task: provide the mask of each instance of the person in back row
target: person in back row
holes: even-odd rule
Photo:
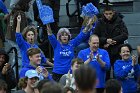
[[[113,68],[114,63],[119,57],[119,56],[117,52],[119,45],[123,44],[124,42],[128,37],[128,31],[125,24],[122,19],[122,15],[121,15],[112,9],[112,8],[108,6],[104,9],[102,17],[99,19],[94,30],[94,34],[98,35],[100,41],[100,45],[99,47],[104,49],[108,51],[110,57],[111,65]],[[107,73],[107,78],[105,79],[113,78],[113,76],[110,76],[110,72]]]
[[[49,25],[47,25],[47,28],[48,38],[53,48],[54,54],[54,61],[53,74],[52,76],[55,81],[59,82],[59,78],[60,79],[62,75],[67,74],[69,69],[70,69],[71,63],[71,61],[74,57],[74,48],[80,44],[87,36],[88,34],[89,36],[89,32],[87,32],[91,29],[92,25],[91,23],[93,19],[94,18],[89,18],[89,19],[86,26],[83,30],[78,36],[71,40],[70,41],[71,37],[71,36],[70,32],[68,28],[60,28],[60,29],[57,34],[57,39],[52,32],[52,31]]]

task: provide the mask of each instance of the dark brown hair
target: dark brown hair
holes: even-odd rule
[[[29,48],[27,51],[27,55],[30,56],[32,56],[36,54],[41,53],[41,50],[38,48]]]

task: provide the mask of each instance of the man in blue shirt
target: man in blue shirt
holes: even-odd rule
[[[90,47],[86,49],[80,51],[78,55],[78,57],[84,60],[85,64],[87,64],[94,68],[95,70],[96,68],[97,78],[98,82],[96,86],[97,92],[98,93],[103,93],[105,85],[106,70],[109,70],[110,66],[110,59],[107,51],[103,49],[100,49],[99,46],[99,37],[96,35],[91,35],[89,39],[89,45]]]

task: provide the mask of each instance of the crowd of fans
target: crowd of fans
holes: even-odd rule
[[[128,39],[128,31],[126,26],[122,19],[124,17],[111,8],[109,6],[105,7],[103,13],[101,13],[101,16],[95,15],[91,17],[85,16],[83,18],[83,22],[80,32],[76,37],[72,39],[72,36],[68,28],[58,28],[60,3],[60,0],[41,0],[42,4],[51,6],[54,12],[54,18],[56,22],[44,25],[43,24],[39,17],[38,8],[35,1],[29,0],[17,0],[15,4],[12,4],[11,12],[9,12],[4,4],[4,1],[0,0],[0,93],[11,93],[11,89],[18,87],[18,90],[15,91],[15,93],[139,93],[140,91],[140,45],[137,46],[137,54],[132,54],[132,49],[130,44],[124,44],[124,41]],[[19,72],[19,81],[16,80],[14,71],[10,64],[9,60],[9,56],[4,49],[5,38],[16,42],[20,50],[21,55],[22,59],[22,64],[21,68]],[[39,48],[39,45],[45,43],[47,40],[47,44],[46,48],[48,48],[49,44],[52,46],[53,52],[53,62],[50,62],[48,58],[44,52],[42,48]],[[34,20],[30,19],[26,13],[31,6],[33,6]],[[53,67],[52,74],[45,68],[43,64],[46,64]],[[37,26],[38,25],[42,30],[41,36],[45,37],[45,40],[41,41],[39,29],[38,31]],[[93,4],[98,7],[99,0],[95,1]],[[80,47],[82,43],[86,44],[86,47]],[[75,55],[75,49],[77,49],[80,48]],[[85,2],[81,1],[84,6]],[[37,21],[37,25],[33,23]],[[111,70],[114,73],[110,73]],[[108,2],[108,0],[105,1]]]

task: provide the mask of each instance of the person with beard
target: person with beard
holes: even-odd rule
[[[15,33],[16,37],[16,41],[20,49],[20,50],[22,57],[22,67],[25,67],[30,64],[28,63],[30,62],[27,54],[27,50],[30,48],[38,48],[38,45],[35,44],[36,38],[36,31],[35,33],[36,29],[32,26],[28,26],[25,28],[24,29],[22,35],[20,32],[21,29],[20,28],[21,23],[20,25],[21,21],[21,15],[18,15],[17,20],[16,35]],[[53,66],[53,64],[47,60],[44,54],[43,53],[42,51],[41,54],[41,61],[42,63],[46,63],[52,66]]]
[[[74,48],[78,46],[81,42],[85,40],[88,35],[89,37],[89,32],[92,27],[92,24],[91,24],[94,19],[92,18],[88,18],[87,24],[86,25],[82,31],[80,32],[78,36],[71,40],[70,41],[71,37],[71,36],[70,32],[68,28],[60,28],[57,34],[57,39],[55,36],[52,32],[50,25],[48,23],[47,28],[48,38],[50,43],[53,48],[54,54],[54,61],[53,74],[52,76],[55,81],[59,82],[60,78],[65,74],[67,74],[70,68],[72,59],[74,58]]]
[[[13,87],[14,89],[16,85],[16,81],[14,71],[11,67],[9,63],[8,64],[9,60],[9,57],[7,53],[4,51],[6,50],[0,49],[0,79],[4,80],[7,84],[8,85],[7,92],[7,93],[11,93],[11,90]]]
[[[131,56],[132,49],[130,45],[128,44],[123,44],[120,46],[118,51],[121,57],[121,59],[117,60],[116,61],[114,64],[114,72],[115,78],[119,81],[120,81],[121,86],[122,84],[123,93],[139,93],[137,92],[138,86],[137,79],[139,78],[140,74],[140,67],[138,63],[135,55],[133,55]]]
[[[99,37],[100,42],[100,46],[99,47],[104,49],[108,51],[110,58],[111,62],[111,66],[113,66],[115,61],[119,58],[119,55],[117,51],[118,50],[118,46],[119,46],[124,43],[124,42],[128,37],[128,31],[125,24],[122,19],[122,15],[116,12],[108,6],[104,10],[103,15],[98,21],[94,30],[94,34],[98,35]],[[106,73],[108,74],[107,77],[108,75],[107,79],[111,78],[110,77],[110,72]]]
[[[36,92],[35,88],[36,82],[40,81],[39,80],[39,76],[36,70],[28,70],[25,74],[24,80],[26,83],[26,87],[24,89],[16,91],[15,93],[36,93],[35,90]]]

